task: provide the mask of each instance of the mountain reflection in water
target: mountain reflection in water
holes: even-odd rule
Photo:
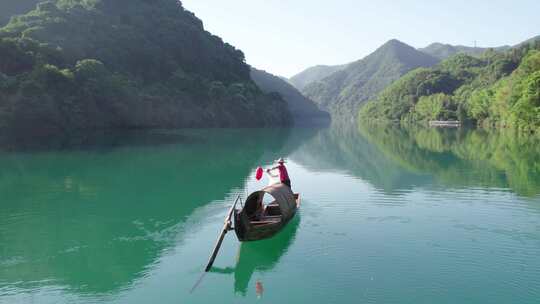
[[[108,134],[57,140],[52,147],[9,144],[0,148],[0,303],[147,303],[158,298],[164,303],[249,302],[264,291],[261,301],[277,302],[285,291],[292,302],[328,303],[353,301],[399,303],[399,299],[412,299],[411,290],[416,290],[419,300],[433,299],[431,292],[437,293],[445,304],[474,297],[476,303],[514,300],[533,304],[539,289],[538,265],[540,222],[540,139],[508,132],[462,129],[431,129],[418,127],[334,125],[327,129],[195,130],[155,131],[116,135]],[[254,175],[257,166],[268,166],[278,157],[287,157],[294,190],[302,194],[303,205],[297,217],[278,236],[265,241],[239,244],[233,234],[227,237],[214,268],[194,294],[188,292],[202,272],[231,198],[261,188],[265,182],[255,182]],[[479,282],[504,283],[508,291],[503,294],[500,288],[489,288],[491,293],[475,292],[484,288]],[[459,284],[476,287],[466,295],[446,292],[464,287]],[[419,291],[414,288],[419,281],[430,287]],[[400,273],[401,278],[395,280],[386,273]]]

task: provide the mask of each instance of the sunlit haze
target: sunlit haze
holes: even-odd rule
[[[412,0],[390,1],[341,0],[331,1],[309,0],[282,1],[242,0],[225,1],[221,0],[183,0],[184,6],[203,20],[207,30],[243,51],[249,64],[278,75],[289,77],[308,67],[319,64],[342,64],[362,58],[390,39],[395,38],[416,47],[424,47],[433,42],[467,45],[490,46],[513,45],[540,34],[540,19],[536,16],[540,8],[540,0],[523,0],[511,1],[493,0],[467,1],[463,0],[447,1],[432,1]]]

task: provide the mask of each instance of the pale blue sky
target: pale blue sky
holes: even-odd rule
[[[470,45],[476,40],[479,46],[513,45],[540,34],[540,0],[455,0],[451,1],[433,0],[399,0],[393,1],[335,0],[182,0],[184,6],[202,19],[207,30],[221,37],[227,42],[244,51],[248,63],[256,67],[278,75],[289,77],[308,67],[319,64],[340,64],[350,62],[366,56],[389,39],[396,38],[415,47],[423,47],[433,42]]]

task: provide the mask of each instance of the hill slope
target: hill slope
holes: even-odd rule
[[[433,43],[428,46],[419,50],[423,52],[439,59],[443,60],[454,55],[461,53],[473,56],[479,56],[488,50],[493,49],[502,52],[507,50],[511,48],[511,46],[503,46],[494,48],[472,47],[458,45],[456,46],[448,44],[437,43]]]
[[[251,76],[254,81],[261,90],[266,93],[278,93],[287,103],[295,124],[307,124],[314,123],[327,122],[331,119],[328,113],[320,110],[314,102],[304,96],[293,86],[281,78],[273,75],[264,71],[253,68],[251,70]]]
[[[299,90],[301,91],[308,85],[314,82],[319,81],[327,77],[336,72],[344,69],[347,65],[338,65],[334,66],[322,65],[316,65],[318,66],[311,67],[297,74],[289,79],[289,82]]]
[[[336,72],[320,81],[308,85],[303,91],[305,95],[315,101],[321,109],[328,110],[334,115],[349,115],[358,111],[358,107],[366,101],[375,96],[382,90],[407,72],[416,68],[433,66],[438,62],[436,58],[421,52],[397,40],[391,40],[363,59],[350,64],[343,70]]]
[[[532,43],[534,44],[535,42],[540,40],[540,35],[538,35],[536,36],[531,38],[516,45],[514,48],[519,48],[527,45]]]
[[[243,53],[204,30],[202,22],[175,0],[60,0],[55,3],[50,1],[39,4],[38,9],[13,19],[8,25],[0,30],[0,126],[27,133],[44,131],[55,132],[73,129],[119,128],[257,126],[290,124],[290,116],[286,104],[280,97],[264,94],[250,78],[250,67],[245,63]],[[256,115],[259,119],[245,119]]]

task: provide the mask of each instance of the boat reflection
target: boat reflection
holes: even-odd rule
[[[244,296],[247,294],[248,287],[252,277],[255,272],[268,272],[273,270],[280,260],[287,252],[294,241],[301,219],[299,213],[281,232],[271,239],[253,242],[247,242],[241,243],[238,253],[236,267],[219,268],[213,267],[211,273],[234,274],[235,281],[234,286],[235,293]],[[262,296],[262,284],[260,280],[255,284],[257,296]]]

